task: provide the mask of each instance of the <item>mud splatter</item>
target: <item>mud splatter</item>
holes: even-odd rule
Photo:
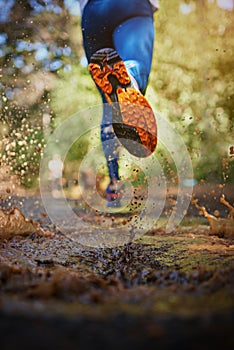
[[[226,200],[224,195],[222,195],[220,199],[220,202],[226,206],[229,210],[229,214],[227,218],[220,218],[210,214],[205,207],[206,206],[200,206],[197,199],[193,199],[192,202],[198,210],[202,212],[204,216],[208,219],[210,227],[210,234],[213,235],[217,235],[220,237],[224,237],[229,238],[234,237],[234,207]]]
[[[32,220],[27,219],[18,208],[13,208],[10,212],[6,212],[1,209],[0,210],[0,234],[1,238],[9,238],[16,235],[25,235],[35,233],[43,234],[48,235],[53,235],[53,234],[49,232],[42,229],[38,223]]]

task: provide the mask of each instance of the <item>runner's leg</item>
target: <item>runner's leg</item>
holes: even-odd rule
[[[119,25],[114,32],[113,39],[114,37],[114,45],[116,50],[122,58],[129,73],[133,76],[136,81],[141,92],[144,93],[147,86],[149,76],[151,67],[153,50],[154,38],[154,25],[152,16],[145,16],[141,17],[137,17],[131,18]]]
[[[108,1],[104,1],[100,4],[98,1],[90,0],[87,6],[86,6],[82,20],[82,28],[84,47],[88,61],[89,62],[92,55],[98,50],[104,47],[114,47],[112,36],[113,30],[110,24],[104,22],[107,19],[109,19],[109,12]],[[106,158],[109,176],[111,183],[119,180],[118,163],[119,154],[118,150],[120,145],[118,140],[113,130],[112,123],[112,111],[110,106],[107,102],[103,93],[100,91],[103,104],[103,113],[101,125],[101,138],[104,154]],[[92,20],[95,15],[96,21]]]

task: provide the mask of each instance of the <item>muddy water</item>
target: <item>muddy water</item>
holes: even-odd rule
[[[13,199],[12,205],[20,208],[7,211],[5,207],[9,207],[8,202],[2,203],[0,214],[1,231],[0,240],[0,323],[3,328],[9,326],[3,334],[18,333],[26,326],[37,338],[38,323],[33,326],[30,322],[31,317],[43,327],[39,337],[45,340],[50,339],[54,345],[59,337],[54,331],[53,324],[63,328],[60,335],[62,342],[69,338],[70,330],[75,327],[76,331],[69,343],[71,349],[84,342],[83,348],[91,348],[95,342],[101,346],[107,342],[109,348],[115,348],[113,344],[124,347],[119,340],[123,336],[124,344],[138,348],[155,348],[154,340],[160,341],[166,349],[173,345],[178,344],[187,349],[190,343],[195,344],[199,337],[201,348],[204,343],[204,337],[223,347],[231,348],[231,328],[234,306],[234,244],[232,235],[220,234],[211,235],[211,227],[201,217],[191,218],[175,232],[167,233],[162,229],[152,230],[140,239],[122,247],[99,249],[81,246],[74,235],[64,235],[51,224],[38,198]],[[11,345],[7,336],[2,338],[6,349]],[[87,339],[91,333],[95,337],[91,346]],[[29,344],[19,337],[19,340],[24,347]],[[219,339],[215,338],[218,326],[220,334]],[[113,336],[110,340],[106,340],[107,332]],[[225,220],[232,220],[232,210],[230,205],[230,217]],[[188,335],[187,342],[183,340],[184,332]],[[90,328],[90,321],[94,326],[97,332]],[[176,320],[176,333],[171,332],[175,327]],[[120,330],[125,328],[125,336]],[[130,329],[130,335],[126,333],[126,329]],[[168,336],[172,343],[168,344]],[[17,318],[22,321],[16,323]]]

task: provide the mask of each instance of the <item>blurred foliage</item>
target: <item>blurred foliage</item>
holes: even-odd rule
[[[0,72],[1,80],[0,87],[1,97],[0,101],[1,117],[1,131],[2,137],[0,149],[2,151],[1,164],[7,164],[20,178],[22,183],[27,186],[37,181],[40,162],[40,155],[43,149],[45,138],[53,128],[54,113],[51,107],[50,91],[53,89],[58,78],[57,73],[60,68],[69,69],[73,48],[79,53],[79,44],[82,48],[82,43],[72,39],[69,33],[76,22],[80,19],[71,15],[62,0],[49,0],[45,1],[27,0],[16,1],[12,0],[1,5],[0,42]],[[28,162],[21,162],[25,157]],[[19,145],[23,142],[24,148]]]
[[[72,114],[101,103],[100,97],[88,73],[85,63],[80,26],[80,16],[70,8],[74,1],[52,0],[11,0],[5,4],[6,16],[0,15],[0,73],[1,77],[0,90],[0,129],[1,141],[0,145],[1,163],[8,163],[13,171],[20,176],[24,185],[30,185],[38,174],[40,156],[46,139],[53,129]],[[164,117],[168,119],[185,141],[193,161],[195,178],[224,183],[234,179],[234,157],[229,153],[233,146],[234,94],[233,74],[234,62],[233,21],[233,11],[220,8],[215,0],[176,1],[162,0],[160,9],[155,15],[156,38],[152,68],[147,95],[154,108]],[[87,149],[89,142],[88,138],[82,138],[82,147],[74,144],[68,156],[70,162],[79,161]],[[157,153],[161,158],[161,149]],[[97,116],[98,122],[102,116]],[[172,164],[168,168],[174,169]]]
[[[234,116],[234,88],[233,79],[234,57],[233,26],[233,11],[227,11],[218,7],[214,1],[203,1],[187,2],[187,13],[178,12],[185,3],[180,1],[162,1],[162,5],[156,16],[156,45],[150,84],[157,94],[156,107],[161,114],[170,120],[177,130],[182,136],[190,152],[194,167],[195,178],[199,180],[203,178],[212,181],[226,181],[234,179],[234,169],[233,158],[230,158],[230,147],[233,143],[234,132],[233,128]]]

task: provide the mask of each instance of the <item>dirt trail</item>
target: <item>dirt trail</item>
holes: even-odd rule
[[[1,349],[34,349],[55,347],[61,349],[91,349],[95,348],[120,349],[153,349],[157,348],[170,349],[178,348],[185,349],[229,349],[233,348],[234,294],[234,245],[233,237],[226,238],[210,234],[208,223],[204,217],[188,217],[185,223],[175,232],[167,233],[162,229],[152,230],[140,239],[122,247],[99,249],[81,246],[73,234],[67,236],[57,231],[49,221],[38,198],[23,199],[19,198],[12,201],[18,206],[20,201],[29,219],[35,218],[37,225],[26,219],[27,231],[0,233],[0,313]],[[21,224],[25,219],[18,214]]]

